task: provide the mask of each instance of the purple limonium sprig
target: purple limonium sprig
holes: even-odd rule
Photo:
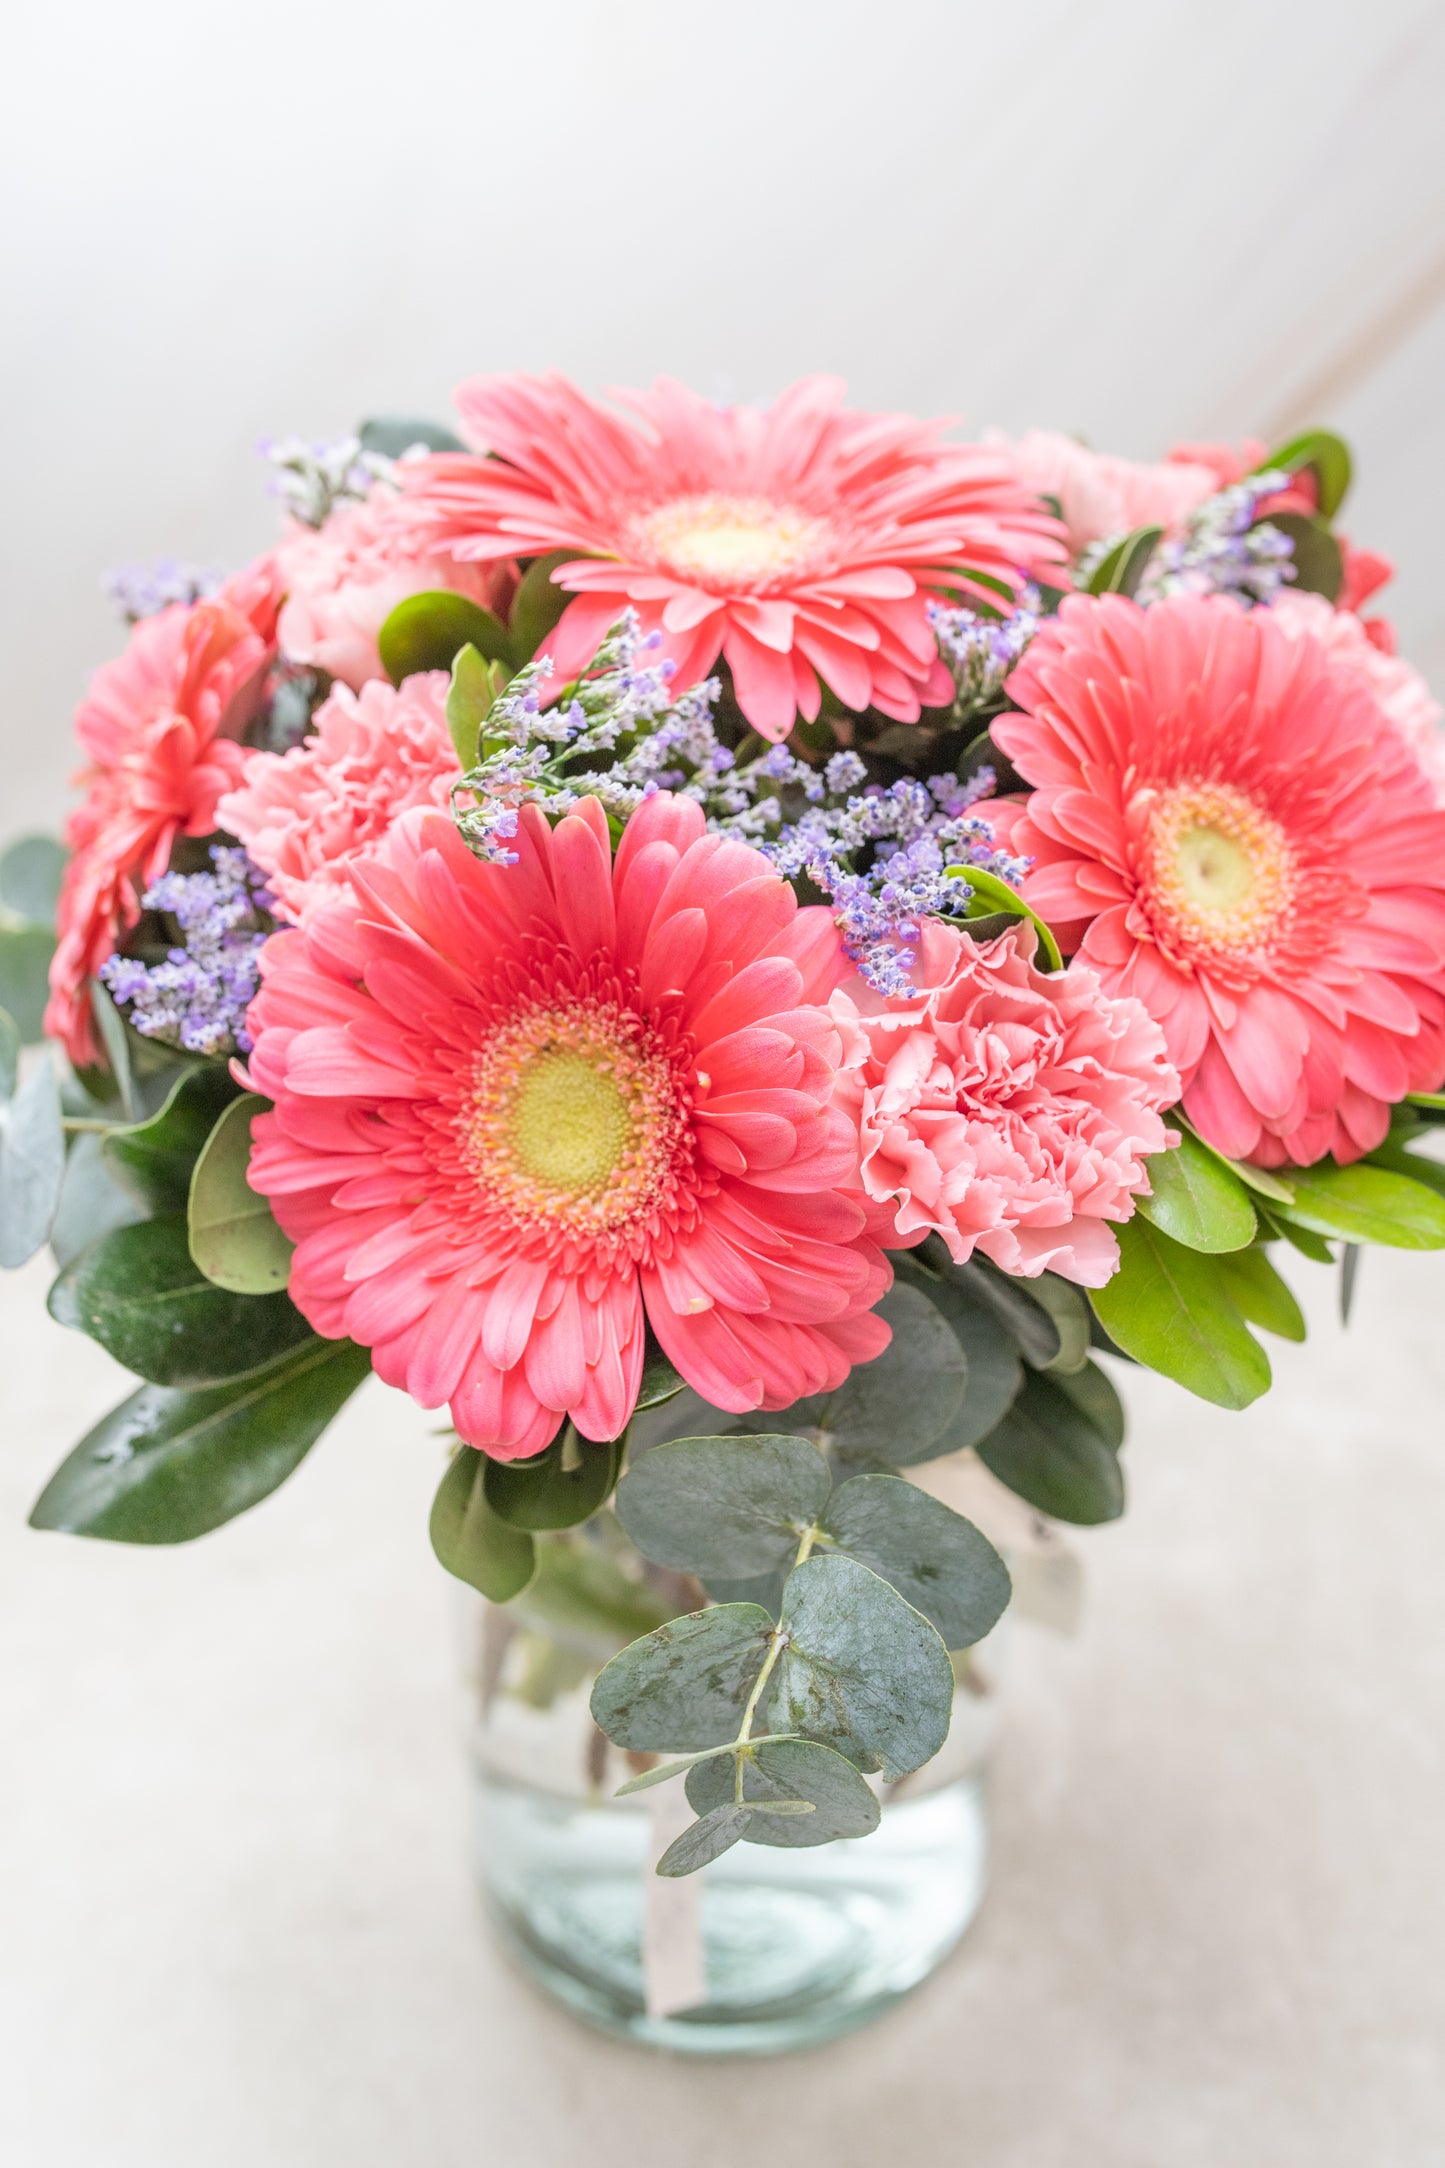
[[[114,567],[104,575],[101,587],[126,623],[134,624],[176,603],[189,605],[216,592],[222,583],[220,572],[165,556],[151,565],[131,564]]]
[[[1136,595],[1142,605],[1173,595],[1224,593],[1248,605],[1269,604],[1295,575],[1293,538],[1267,521],[1258,524],[1260,501],[1290,487],[1291,477],[1280,470],[1250,476],[1209,498],[1188,516],[1182,536],[1162,542],[1148,564]],[[1081,559],[1080,577],[1089,577]]]
[[[377,482],[393,479],[396,461],[364,448],[355,435],[332,441],[308,442],[298,437],[261,439],[257,449],[274,467],[271,492],[282,499],[297,522],[318,529],[339,504],[363,501]]]
[[[955,715],[958,720],[996,705],[1002,697],[1004,682],[1034,637],[1039,627],[1040,597],[1032,586],[1025,589],[1018,606],[1003,618],[991,617],[967,607],[930,602],[926,612],[942,659],[953,676],[956,692]]]
[[[213,846],[211,872],[164,873],[145,891],[143,906],[174,918],[182,939],[161,964],[148,965],[138,959],[115,954],[101,966],[99,976],[138,1032],[190,1052],[211,1056],[250,1052],[252,1045],[245,1014],[259,987],[259,950],[275,927],[274,901],[262,873],[239,847]]]

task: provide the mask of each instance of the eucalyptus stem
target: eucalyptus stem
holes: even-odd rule
[[[781,1623],[775,1623],[771,1631],[767,1652],[744,1709],[739,1732],[733,1743],[734,1749],[743,1749],[750,1739],[752,1723],[766,1686],[787,1638]],[[818,1538],[819,1530],[811,1525],[803,1531],[792,1567],[800,1565],[808,1558]],[[745,1757],[739,1750],[734,1757],[735,1804],[742,1806]]]

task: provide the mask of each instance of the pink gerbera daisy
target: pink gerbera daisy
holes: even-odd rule
[[[265,560],[215,597],[192,605],[176,604],[137,624],[122,655],[96,673],[76,716],[76,733],[91,762],[79,779],[88,785],[88,796],[67,823],[66,838],[72,848],[57,911],[58,946],[52,961],[45,1029],[62,1040],[73,1061],[83,1065],[99,1059],[90,1013],[89,982],[139,915],[141,893],[166,867],[177,836],[205,836],[215,829],[217,800],[239,777],[244,755],[237,739],[260,695],[270,654],[267,636],[275,620],[276,598]]]
[[[884,999],[856,978],[832,997],[844,1038],[845,1068],[837,1096],[859,1123],[863,1190],[871,1203],[888,1206],[897,1242],[913,1245],[935,1230],[960,1263],[978,1249],[1008,1273],[1034,1278],[1046,1269],[1087,1286],[1101,1286],[1117,1268],[1118,1245],[1110,1224],[1130,1218],[1137,1193],[1148,1190],[1147,1157],[1175,1141],[1160,1116],[1178,1097],[1179,1078],[1167,1061],[1162,1032],[1136,999],[1103,996],[1096,974],[1077,964],[1061,975],[1036,969],[1032,927],[980,944],[936,919],[924,922],[915,970],[916,997]]]
[[[1122,597],[1069,598],[1007,685],[1024,713],[999,717],[992,731],[1020,774],[1038,787],[1010,824],[1010,846],[1036,860],[1023,893],[1099,973],[1106,990],[1135,993],[1162,1025],[1190,1120],[1224,1153],[1270,1165],[1357,1158],[1385,1136],[1389,1106],[1414,1089],[1436,1089],[1445,1073],[1445,818],[1413,753],[1382,721],[1371,693],[1307,634],[1291,640],[1268,609],[1246,613],[1224,597],[1170,599],[1145,610]]]
[[[818,714],[821,679],[845,706],[916,721],[922,702],[948,702],[954,692],[927,621],[927,601],[941,591],[976,592],[969,574],[979,571],[1017,591],[1029,572],[1060,577],[1062,532],[996,449],[940,441],[943,424],[846,410],[842,382],[821,376],[798,381],[768,409],[719,408],[667,379],[645,392],[620,392],[621,415],[555,375],[478,377],[456,395],[466,431],[482,456],[441,454],[398,469],[404,493],[396,515],[422,525],[435,547],[476,562],[576,550],[553,577],[575,597],[546,643],[561,678],[579,671],[629,603],[675,663],[679,687],[699,680],[723,654],[743,713],[766,738],[786,738],[797,712]]]
[[[840,1039],[824,1004],[844,969],[827,914],[799,911],[792,890],[750,846],[707,834],[697,805],[658,793],[631,819],[613,864],[605,814],[589,799],[552,829],[536,807],[521,811],[515,865],[478,862],[445,815],[416,810],[397,821],[376,856],[350,869],[360,899],[273,938],[263,955],[263,990],[250,1009],[252,1081],[276,1106],[256,1123],[251,1178],[296,1244],[289,1292],[318,1331],[370,1345],[376,1371],[429,1407],[448,1402],[460,1436],[500,1459],[535,1454],[568,1416],[585,1436],[610,1439],[625,1428],[640,1389],[646,1321],[679,1371],[715,1406],[741,1412],[837,1387],[853,1362],[880,1353],[889,1331],[870,1309],[891,1278],[857,1199],[857,1132],[831,1103]]]
[[[383,681],[368,681],[357,695],[339,685],[316,711],[313,734],[284,754],[251,751],[239,786],[220,799],[218,823],[243,843],[287,917],[300,922],[349,893],[348,860],[375,847],[397,815],[419,805],[444,806],[461,772],[446,720],[447,675],[442,672],[416,673],[398,689]]]

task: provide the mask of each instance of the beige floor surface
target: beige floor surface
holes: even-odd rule
[[[484,1939],[474,1910],[448,1587],[427,1553],[424,1518],[438,1460],[425,1417],[371,1385],[286,1490],[243,1521],[188,1550],[150,1553],[27,1533],[23,1513],[54,1460],[121,1386],[104,1356],[45,1320],[35,1269],[0,1290],[5,1426],[0,1518],[0,2157],[13,2168],[711,2168],[753,2160],[1022,2168],[1422,2168],[1445,2160],[1445,1420],[1445,1258],[1369,1257],[1348,1339],[1315,1272],[1315,1342],[1280,1356],[1278,1393],[1241,1419],[1214,1414],[1149,1378],[1134,1383],[1130,1517],[1089,1539],[1089,1612],[1077,1642],[1026,1630],[997,1784],[995,1881],[976,1929],[939,1978],[872,2032],[784,2065],[705,2069],[620,2048],[583,2032],[516,1981]]]

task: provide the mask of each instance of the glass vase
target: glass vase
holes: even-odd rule
[[[702,2055],[778,2053],[811,2045],[869,2021],[930,1974],[965,1933],[984,1891],[987,1867],[986,1769],[998,1723],[999,1634],[954,1661],[958,1680],[949,1739],[932,1764],[893,1785],[872,1778],[883,1808],[879,1828],[867,1838],[794,1850],[741,1842],[699,1874],[674,1882],[652,1872],[660,1852],[691,1816],[680,1779],[619,1800],[616,1787],[657,1758],[620,1753],[593,1724],[587,1702],[597,1667],[626,1640],[702,1597],[632,1557],[598,1559],[583,1546],[551,1553],[609,1581],[613,1603],[628,1585],[643,1599],[636,1616],[607,1623],[556,1585],[501,1611],[478,1600],[468,1617],[479,1872],[489,1911],[505,1948],[528,1976],[583,2020],[636,2041]]]

